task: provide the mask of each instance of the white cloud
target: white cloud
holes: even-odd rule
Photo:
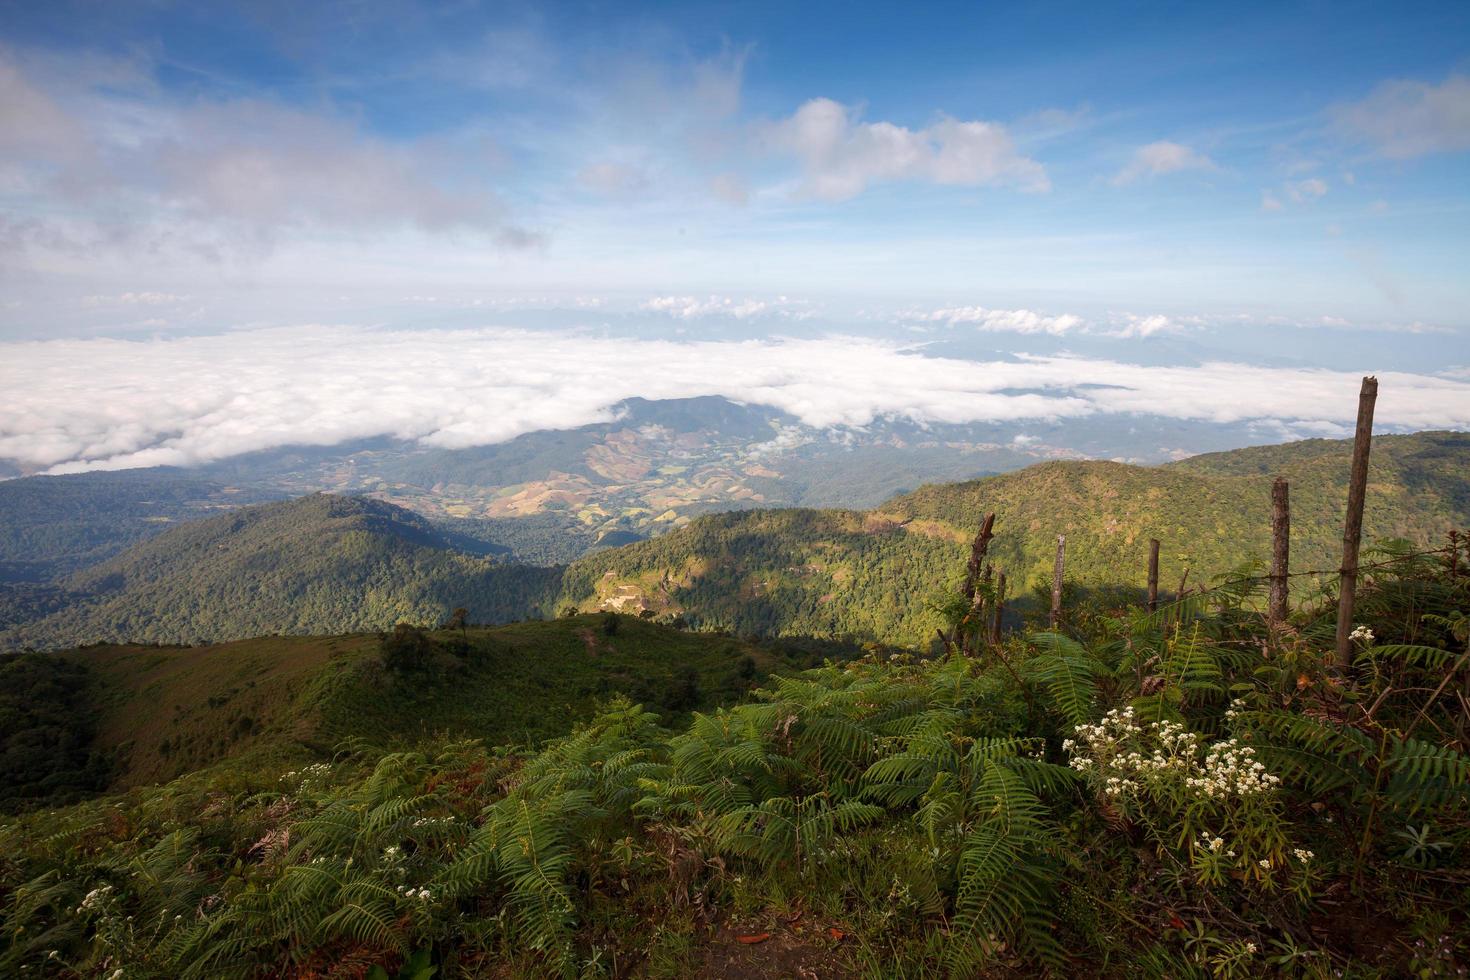
[[[768,299],[744,298],[716,295],[706,297],[669,295],[649,298],[639,305],[639,310],[667,314],[680,319],[691,319],[710,316],[724,316],[742,319],[766,315],[805,319],[811,315],[809,304],[783,296]]]
[[[1123,338],[1147,338],[1158,334],[1183,332],[1184,326],[1166,316],[1157,314],[1145,316],[1124,313],[1118,326],[1106,332],[1111,336]]]
[[[1348,134],[1372,145],[1384,157],[1404,159],[1440,152],[1456,152],[1470,149],[1470,77],[1453,73],[1438,85],[1412,80],[1394,80],[1381,83],[1363,101],[1339,106],[1332,112],[1339,127]]]
[[[190,296],[157,291],[139,291],[137,292],[126,292],[115,295],[90,295],[82,298],[82,305],[90,308],[120,306],[161,306],[174,305],[188,301]]]
[[[864,425],[885,414],[938,423],[1072,418],[1117,413],[1142,413],[1223,423],[1262,420],[1299,426],[1346,426],[1355,416],[1359,376],[1345,372],[1213,362],[1195,366],[1151,367],[1107,359],[1054,356],[984,362],[927,356],[891,343],[851,338],[678,342],[517,330],[381,331],[350,327],[309,326],[180,338],[63,340],[0,345],[0,389],[7,392],[8,409],[0,419],[0,457],[56,470],[194,463],[287,444],[328,444],[383,434],[453,449],[499,442],[530,431],[608,421],[618,402],[636,396],[653,399],[714,395],[777,407],[816,427]],[[1378,423],[1384,427],[1470,427],[1470,382],[1450,377],[1396,372],[1379,374]]]
[[[764,136],[769,148],[795,156],[804,168],[799,193],[822,200],[839,201],[856,197],[874,184],[896,181],[922,181],[944,185],[1009,186],[1037,193],[1051,188],[1043,165],[1019,153],[1006,127],[992,122],[945,119],[917,131],[888,122],[862,122],[858,110],[824,97],[805,102],[791,117],[765,127]]]
[[[714,176],[710,181],[710,190],[718,198],[730,204],[744,206],[749,202],[750,190],[745,180],[737,174],[726,173]]]
[[[479,234],[511,247],[537,243],[536,235],[514,226],[489,179],[502,155],[494,144],[474,133],[398,142],[374,136],[349,115],[326,108],[307,110],[259,99],[167,100],[146,77],[71,78],[67,65],[24,63],[0,48],[0,186],[24,191],[29,205],[11,212],[0,245],[89,253],[102,250],[152,253],[182,250],[218,259],[236,252],[257,253],[286,233],[364,234],[402,231]]]
[[[1330,189],[1328,183],[1319,176],[1298,180],[1291,180],[1282,184],[1279,189],[1262,190],[1261,209],[1268,212],[1285,210],[1287,200],[1295,205],[1308,204],[1326,195]]]
[[[1138,148],[1127,165],[1122,168],[1112,179],[1113,184],[1120,186],[1132,183],[1142,178],[1150,178],[1186,170],[1213,170],[1217,167],[1210,158],[1184,145],[1169,141],[1158,141]]]
[[[990,332],[1011,332],[1023,334],[1044,334],[1060,336],[1085,327],[1084,319],[1073,314],[1047,315],[1024,309],[1007,310],[986,308],[979,306],[965,306],[939,309],[927,312],[905,314],[905,318],[956,325],[972,325],[977,329]]]
[[[590,164],[578,173],[578,181],[586,188],[607,197],[623,198],[637,196],[649,188],[649,178],[642,168],[628,164],[606,161]]]
[[[909,322],[943,323],[950,326],[967,325],[986,332],[1010,332],[1019,334],[1061,336],[1084,333],[1116,338],[1147,338],[1158,334],[1182,332],[1190,326],[1202,326],[1204,321],[1190,317],[1188,323],[1162,315],[1141,315],[1130,313],[1111,314],[1102,322],[1094,323],[1074,314],[1049,315],[1025,309],[991,309],[979,306],[965,306],[936,309],[931,311],[908,311],[899,315],[900,321]]]
[[[1303,180],[1287,183],[1284,188],[1288,196],[1296,203],[1303,203],[1314,200],[1326,195],[1329,189],[1327,183],[1320,178],[1314,177]]]

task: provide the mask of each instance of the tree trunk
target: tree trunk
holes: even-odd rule
[[[1341,669],[1348,669],[1353,662],[1352,623],[1358,571],[1358,558],[1367,481],[1374,408],[1377,391],[1377,379],[1370,376],[1363,379],[1360,396],[1350,478],[1347,512],[1345,519],[1336,642],[1336,664]]]
[[[1006,589],[1006,576],[1003,571],[998,574],[995,602],[990,625],[990,641],[992,646],[998,645],[1000,641],[1002,619]]]
[[[1057,541],[1057,548],[1051,597],[1051,606],[1049,620],[1050,628],[1055,629],[1060,623],[1062,603],[1062,588],[1064,573],[1065,549],[1065,535],[1059,535]]]
[[[1286,621],[1288,613],[1289,551],[1290,525],[1288,481],[1279,477],[1274,480],[1272,491],[1272,529],[1273,549],[1268,606],[1268,620],[1272,629],[1279,629]]]
[[[992,532],[995,516],[993,512],[985,516],[980,529],[972,543],[972,551],[967,567],[967,571],[963,593],[965,598],[973,604],[985,559],[988,551],[988,545],[993,536]]]
[[[1160,541],[1156,539],[1150,539],[1150,545],[1148,565],[1148,585],[1147,608],[1149,613],[1155,612],[1157,607],[1159,572],[1159,561]]]

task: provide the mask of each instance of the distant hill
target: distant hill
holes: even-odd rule
[[[1148,538],[1160,538],[1164,587],[1176,586],[1186,567],[1195,583],[1232,568],[1244,557],[1269,553],[1270,484],[1277,473],[1292,482],[1294,569],[1332,568],[1339,559],[1350,442],[1313,441],[1216,454],[1161,467],[1139,467],[1107,462],[1054,462],[976,481],[926,487],[889,501],[873,511],[751,511],[708,517],[662,537],[587,557],[569,566],[558,606],[645,608],[683,614],[697,625],[768,634],[848,635],[897,643],[927,644],[940,620],[932,605],[961,573],[968,542],[988,510],[998,513],[992,556],[1011,579],[1013,595],[1049,578],[1058,534],[1067,535],[1067,581],[1083,586],[1143,584]],[[1403,538],[1422,544],[1438,543],[1450,528],[1470,525],[1470,433],[1424,433],[1375,438],[1365,528],[1366,539]]]
[[[281,633],[300,634],[382,629],[399,622],[438,623],[455,607],[467,607],[472,622],[496,623],[537,615],[560,573],[555,570],[496,562],[456,551],[455,542],[419,517],[399,507],[366,498],[314,495],[293,500],[252,506],[170,529],[100,564],[61,580],[53,593],[34,603],[44,615],[25,623],[6,616],[12,625],[0,633],[0,649],[49,648],[102,641],[190,643]]]
[[[123,549],[182,522],[196,520],[249,503],[281,498],[282,494],[260,489],[246,489],[167,468],[55,477],[40,476],[0,481],[0,583],[38,583],[56,579],[112,557]]]

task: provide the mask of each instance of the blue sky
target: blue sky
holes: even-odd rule
[[[53,0],[0,6],[0,334],[14,360],[28,356],[24,341],[113,338],[156,345],[191,336],[327,324],[366,329],[532,329],[675,341],[857,336],[970,359],[1067,354],[1150,366],[1228,362],[1352,371],[1403,371],[1458,378],[1470,367],[1470,4],[878,4],[75,3]]]

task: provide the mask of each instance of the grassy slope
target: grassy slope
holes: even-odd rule
[[[317,495],[253,507],[172,529],[64,582],[73,604],[41,619],[0,632],[0,648],[49,648],[101,641],[186,643],[240,638],[268,633],[319,634],[386,628],[399,621],[440,622],[454,606],[468,606],[472,622],[505,622],[538,612],[543,593],[557,580],[554,570],[498,563],[458,553],[425,521],[400,508],[368,499]]]
[[[381,670],[374,633],[324,637],[266,637],[203,647],[99,646],[61,654],[88,666],[98,718],[97,746],[116,755],[114,788],[158,782],[232,758],[253,765],[325,752],[344,738],[361,738],[378,745],[410,742],[422,735],[447,733],[485,739],[490,744],[535,742],[565,732],[573,722],[591,715],[599,698],[625,692],[673,720],[692,707],[704,707],[742,695],[753,680],[741,673],[749,656],[757,678],[786,659],[779,653],[721,636],[688,633],[622,616],[614,636],[603,633],[603,616],[468,629],[466,657],[441,656],[437,676],[399,680]],[[460,634],[440,632],[436,637],[451,642]]]
[[[1270,481],[1278,473],[1292,481],[1294,568],[1331,568],[1339,548],[1349,446],[1345,441],[1313,441],[1218,454],[1151,469],[1106,462],[1057,462],[971,482],[926,487],[890,501],[874,512],[820,511],[749,512],[709,517],[664,537],[589,557],[569,566],[559,603],[591,608],[620,591],[637,590],[656,608],[681,611],[697,624],[775,634],[848,634],[900,643],[926,643],[940,619],[928,606],[961,569],[967,543],[985,511],[998,512],[992,555],[1020,589],[1049,577],[1058,533],[1068,536],[1068,579],[1084,585],[1142,584],[1148,537],[1161,538],[1164,586],[1176,584],[1187,563],[1196,582],[1268,552]],[[1365,531],[1368,540],[1400,536],[1424,544],[1439,541],[1449,528],[1470,523],[1470,435],[1455,432],[1381,437],[1375,441]]]

